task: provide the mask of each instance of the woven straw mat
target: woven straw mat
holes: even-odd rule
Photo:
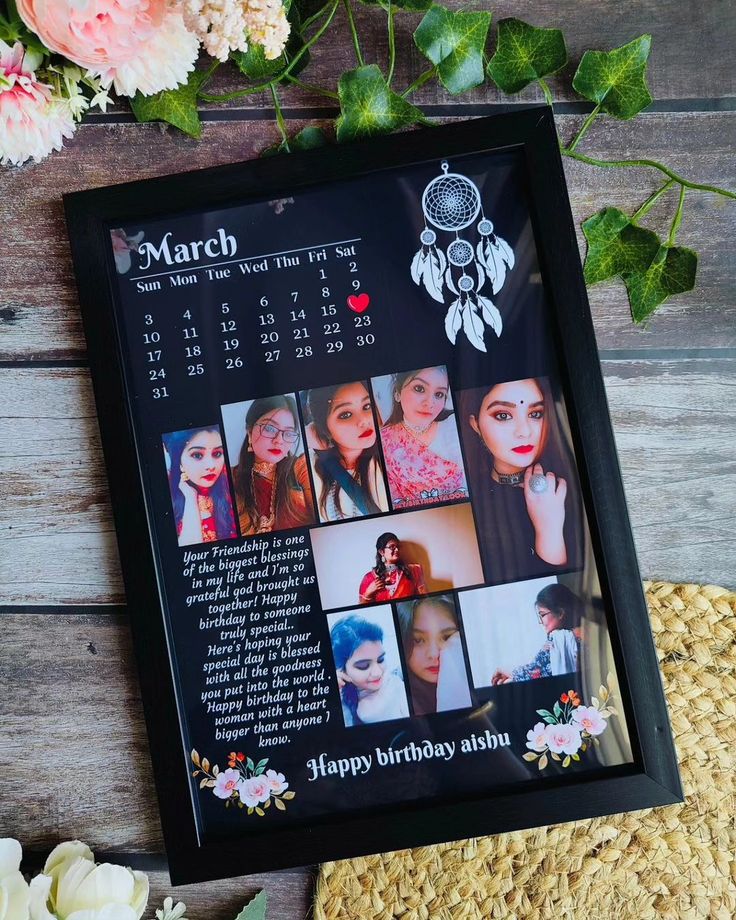
[[[488,918],[582,918],[586,920],[620,920],[624,918],[712,918],[730,920],[736,917],[736,829],[734,824],[736,779],[736,594],[719,587],[655,582],[644,583],[686,797],[684,804],[326,864],[320,867],[313,920],[478,920]]]

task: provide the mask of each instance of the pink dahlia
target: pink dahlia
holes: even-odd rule
[[[47,47],[99,76],[105,89],[112,84],[119,95],[133,96],[138,91],[146,95],[173,88],[187,80],[188,73],[193,70],[199,47],[199,40],[186,29],[180,8],[162,0],[17,0],[18,12],[27,26],[40,37]]]
[[[63,145],[63,139],[72,137],[75,127],[73,117],[69,108],[63,101],[53,96],[51,87],[37,81],[35,75],[27,61],[26,50],[19,41],[11,47],[0,39],[0,164],[20,165],[30,158],[38,162],[54,150],[59,150]]]

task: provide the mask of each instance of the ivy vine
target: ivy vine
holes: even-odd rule
[[[132,109],[138,121],[165,120],[195,138],[202,134],[198,106],[202,102],[226,102],[269,90],[282,142],[264,153],[309,149],[329,142],[326,132],[316,126],[308,127],[289,138],[278,92],[284,85],[296,85],[330,100],[341,109],[334,126],[337,143],[389,132],[417,124],[433,124],[409,98],[432,79],[453,95],[466,93],[489,80],[510,96],[537,82],[549,106],[555,107],[546,79],[568,65],[568,54],[561,29],[539,28],[514,18],[498,21],[494,54],[487,55],[492,14],[486,11],[454,11],[428,0],[362,0],[363,5],[380,7],[386,17],[387,58],[384,64],[366,61],[353,11],[353,0],[330,0],[308,16],[309,0],[287,0],[292,34],[282,57],[268,62],[258,46],[231,55],[231,62],[247,81],[242,88],[221,95],[206,92],[206,87],[219,64],[193,74],[186,86],[151,97],[134,97]],[[601,160],[582,153],[578,147],[597,120],[604,116],[630,121],[653,102],[647,83],[647,68],[651,50],[651,36],[645,34],[611,51],[585,51],[572,80],[572,89],[594,107],[570,142],[559,139],[561,155],[598,168],[649,168],[662,174],[662,185],[631,214],[606,206],[581,224],[588,247],[583,271],[588,285],[619,277],[625,284],[634,321],[642,324],[666,299],[694,288],[698,258],[693,250],[676,244],[687,192],[708,192],[734,200],[736,192],[691,181],[652,159]],[[299,78],[310,62],[310,50],[327,33],[341,5],[356,59],[356,68],[340,75],[334,87],[320,87]],[[395,17],[410,14],[423,14],[413,34],[415,45],[430,64],[404,90],[394,87],[396,64]],[[666,240],[640,223],[663,195],[678,196]]]

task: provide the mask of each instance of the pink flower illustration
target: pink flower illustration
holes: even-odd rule
[[[527,742],[526,747],[533,751],[540,752],[545,750],[548,744],[545,731],[546,727],[545,723],[541,722],[537,722],[532,729],[527,732]]]
[[[573,711],[572,718],[580,730],[586,732],[593,737],[599,735],[607,728],[607,723],[601,714],[596,708],[581,706]]]
[[[187,80],[188,73],[193,69],[199,47],[199,40],[185,29],[180,7],[163,0],[17,0],[18,12],[29,29],[37,34],[49,49],[63,55],[101,78],[103,87],[108,88],[112,82],[118,94],[132,96],[138,91],[146,95],[173,88]]]
[[[218,774],[216,778],[216,784],[213,791],[216,796],[222,799],[230,798],[234,792],[239,791],[239,785],[241,778],[239,771],[232,769],[228,769]]]
[[[38,162],[54,150],[61,150],[63,139],[72,137],[75,127],[71,109],[60,99],[53,96],[51,87],[37,81],[27,51],[20,42],[16,42],[12,47],[0,39],[0,165],[19,165],[31,158]]]
[[[240,797],[244,804],[250,807],[255,807],[265,802],[270,798],[271,792],[270,782],[266,776],[255,776],[241,782],[238,790]]]
[[[272,794],[279,795],[287,789],[289,785],[285,780],[284,774],[276,772],[275,770],[268,770],[265,775],[269,785]]]
[[[576,725],[564,724],[547,724],[544,730],[545,738],[550,751],[559,754],[572,755],[577,753],[581,745],[582,741],[580,731]]]

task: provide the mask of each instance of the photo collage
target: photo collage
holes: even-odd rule
[[[185,546],[308,527],[322,609],[326,618],[345,727],[373,724],[476,707],[497,686],[570,674],[572,687],[579,670],[592,592],[584,580],[587,531],[564,405],[545,377],[489,383],[486,387],[454,390],[447,367],[439,365],[221,406],[221,422],[166,434],[162,438],[178,544]]]

